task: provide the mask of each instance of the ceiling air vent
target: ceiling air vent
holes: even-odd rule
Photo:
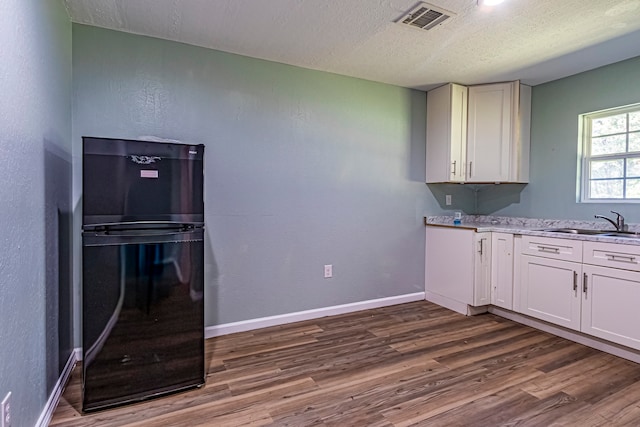
[[[403,24],[426,30],[429,30],[442,23],[456,14],[426,3],[420,3],[410,11],[401,17],[397,22]]]

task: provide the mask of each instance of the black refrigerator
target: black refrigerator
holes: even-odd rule
[[[202,385],[205,380],[204,339],[204,260],[203,145],[195,145],[116,139],[83,137],[82,323],[83,369],[83,411],[90,411],[141,400]]]

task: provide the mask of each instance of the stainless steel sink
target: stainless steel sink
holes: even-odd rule
[[[545,232],[563,233],[572,234],[595,235],[601,235],[605,233],[612,233],[612,231],[602,230],[581,229],[571,228],[550,228],[546,229],[539,230]]]
[[[600,236],[611,237],[633,238],[640,238],[640,234],[639,234],[635,232],[619,231],[621,232],[611,232],[600,234],[599,233]]]
[[[636,238],[640,238],[640,234],[636,232],[626,231],[600,230],[583,229],[569,228],[551,228],[547,229],[543,229],[538,231],[557,233],[588,235],[607,237]]]

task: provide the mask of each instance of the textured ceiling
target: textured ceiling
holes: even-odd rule
[[[465,84],[521,79],[525,83],[534,85],[640,55],[640,0],[508,0],[500,6],[490,7],[477,6],[476,0],[433,0],[430,4],[452,12],[457,15],[428,32],[393,22],[418,3],[412,0],[64,0],[71,19],[75,22],[161,38],[288,64],[407,87],[425,89],[450,81]]]

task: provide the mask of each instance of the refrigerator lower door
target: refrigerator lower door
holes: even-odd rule
[[[197,229],[181,233],[152,233],[122,236],[83,232],[83,295],[82,299],[83,331],[83,411],[89,411],[139,400],[205,384],[203,281],[203,230]]]

